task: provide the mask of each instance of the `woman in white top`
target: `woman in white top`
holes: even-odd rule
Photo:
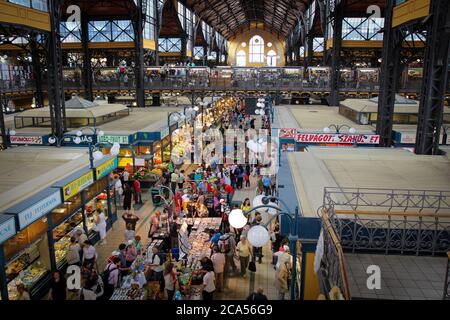
[[[215,290],[216,290],[214,281],[215,277],[214,271],[212,270],[208,270],[208,272],[204,275],[203,280],[203,300],[208,301],[213,300],[213,294]]]
[[[107,226],[106,221],[106,217],[103,211],[100,211],[98,215],[96,220],[96,224],[100,237],[101,244],[105,244],[106,242],[105,237],[106,239],[106,228]]]

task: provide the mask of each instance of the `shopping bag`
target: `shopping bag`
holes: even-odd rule
[[[256,265],[255,261],[250,261],[248,266],[248,270],[252,272],[256,272]]]

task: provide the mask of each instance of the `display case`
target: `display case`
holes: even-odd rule
[[[211,74],[211,79],[210,79],[212,87],[213,86],[224,86],[226,87],[231,86],[233,78],[233,68],[228,66],[223,66],[225,67],[219,67],[215,68]]]
[[[328,85],[330,77],[330,68],[328,67],[309,67],[308,70],[308,80],[311,85],[316,86],[323,87]]]
[[[258,77],[259,85],[262,86],[273,86],[277,85],[281,77],[281,68],[267,67],[265,68],[259,68],[258,71]]]
[[[343,68],[345,69],[340,69],[340,78],[341,86],[345,88],[346,88],[354,86],[355,82],[355,79],[354,72],[352,69],[348,68]]]
[[[46,275],[50,273],[51,268],[50,261],[50,257],[47,234],[48,226],[47,219],[43,218],[38,220],[8,240],[3,244],[6,263],[6,277],[9,299],[13,300],[17,299],[16,281],[22,281],[29,292],[32,297],[38,290],[40,280]]]
[[[210,70],[209,67],[190,67],[188,70],[189,84],[199,86],[203,86],[207,87],[209,83]]]
[[[360,88],[375,88],[380,85],[379,84],[379,69],[375,68],[361,68],[357,69],[357,87]]]
[[[63,267],[65,263],[66,251],[70,244],[71,233],[77,228],[83,227],[83,216],[81,210],[80,210],[71,217],[57,227],[53,229],[53,238],[54,242],[55,256],[57,267],[59,270]]]

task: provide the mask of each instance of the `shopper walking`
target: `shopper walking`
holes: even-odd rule
[[[124,213],[122,216],[122,217],[126,224],[126,226],[130,224],[131,225],[133,230],[136,230],[136,225],[140,218],[134,214],[130,211],[131,212]]]
[[[269,177],[268,176],[264,176],[262,179],[262,181],[264,189],[265,196],[268,196],[270,192],[271,181]]]
[[[203,300],[208,301],[214,300],[213,299],[213,295],[216,289],[214,282],[215,277],[212,265],[207,264],[204,268],[206,269],[206,273],[203,278],[203,289],[202,293],[203,297]]]
[[[111,297],[116,287],[118,286],[119,282],[119,269],[121,265],[120,259],[116,257],[112,257],[111,260],[107,265],[102,275],[102,279],[104,283],[104,292],[103,296],[105,300],[109,300]]]
[[[134,231],[131,224],[127,224],[126,229],[124,234],[125,242],[128,243],[128,241],[132,241],[134,240],[136,235],[135,234],[135,229]]]
[[[292,266],[290,262],[291,261],[288,261],[281,264],[280,268],[276,273],[276,280],[275,287],[277,288],[278,292],[278,296],[279,300],[283,300],[285,299],[285,295],[288,291],[288,285],[290,276],[291,266]]]
[[[89,269],[93,269],[95,265],[97,257],[97,253],[95,248],[89,240],[84,241],[83,250],[83,266]]]
[[[126,251],[125,255],[126,261],[126,267],[129,268],[130,268],[137,256],[136,247],[135,249],[133,240],[129,240],[127,243]]]
[[[264,291],[263,288],[259,287],[257,291],[252,293],[246,300],[251,301],[267,301],[268,299],[266,295],[264,295]]]
[[[164,271],[164,284],[167,297],[169,301],[173,300],[174,294],[177,289],[177,276],[174,270],[173,271],[174,267],[173,263],[169,263],[165,266]]]
[[[159,228],[161,212],[160,211],[156,211],[154,215],[151,217],[150,222],[150,228],[148,236],[148,238],[150,238],[157,232]]]
[[[99,233],[100,239],[100,244],[106,244],[106,230],[107,226],[105,212],[104,214],[103,210],[101,210],[97,212],[98,214],[95,221],[97,229]]]
[[[225,254],[222,253],[217,246],[213,246],[213,253],[211,257],[211,260],[213,264],[215,276],[215,285],[218,292],[222,292],[222,290],[224,282],[224,272],[226,261],[226,259]]]
[[[242,235],[238,244],[236,248],[240,263],[240,273],[241,277],[246,278],[247,268],[249,264],[250,260],[250,258],[252,255],[252,248],[246,237],[247,236]]]
[[[132,193],[131,187],[127,184],[124,184],[124,195],[123,208],[125,212],[126,213],[132,212],[131,211]]]
[[[139,178],[136,178],[134,181],[134,190],[136,195],[135,199],[135,203],[138,204],[142,205],[143,203],[142,199],[142,195],[141,184]]]
[[[59,270],[54,272],[53,272],[51,281],[50,286],[49,300],[59,301],[63,301],[66,300],[67,296],[67,286],[66,279],[63,278],[60,271]]]
[[[80,266],[81,264],[81,247],[78,242],[76,238],[72,236],[70,240],[70,244],[66,251],[66,261],[68,265],[68,266],[75,265]]]
[[[114,179],[112,184],[114,187],[115,193],[116,203],[121,203],[121,198],[123,194],[123,188],[121,180],[119,176],[120,175],[114,175]]]

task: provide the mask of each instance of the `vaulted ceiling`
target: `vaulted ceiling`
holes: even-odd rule
[[[308,0],[185,0],[181,1],[194,11],[200,18],[209,24],[227,38],[231,38],[241,31],[249,28],[256,23],[265,29],[281,37],[286,37],[295,26],[298,21],[299,13],[305,11]]]

